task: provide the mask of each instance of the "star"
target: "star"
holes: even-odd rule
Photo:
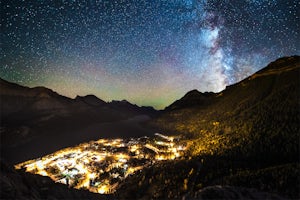
[[[160,110],[182,96],[190,90],[197,89],[203,92],[208,91],[219,92],[229,85],[239,81],[265,66],[270,62],[280,57],[299,54],[299,1],[273,0],[226,0],[222,1],[208,0],[178,0],[174,1],[148,0],[139,1],[125,0],[114,1],[108,0],[65,0],[58,2],[49,0],[41,1],[22,1],[13,0],[1,2],[1,26],[0,77],[13,82],[28,86],[44,86],[52,89],[63,95],[73,98],[77,95],[93,94],[106,101],[126,99],[134,104],[152,106]]]

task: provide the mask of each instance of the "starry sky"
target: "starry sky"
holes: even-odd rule
[[[93,94],[106,101],[126,99],[134,104],[152,106],[160,110],[182,96],[190,90],[197,89],[202,92],[209,91],[219,92],[229,85],[237,82],[265,66],[279,57],[300,54],[299,21],[299,13],[300,1],[296,0],[22,0],[2,0],[1,5],[1,24],[0,77],[7,80],[31,87],[36,86],[45,86],[63,95],[73,98],[77,95]]]

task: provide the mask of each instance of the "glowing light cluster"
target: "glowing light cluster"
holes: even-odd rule
[[[15,165],[15,169],[24,169],[28,172],[49,177],[56,182],[64,184],[78,189],[85,188],[92,192],[104,194],[115,192],[118,187],[120,181],[124,180],[127,176],[141,170],[145,167],[153,165],[157,161],[179,158],[185,149],[184,145],[179,145],[179,140],[175,141],[174,137],[171,137],[156,133],[154,138],[145,137],[125,140],[121,139],[102,139],[81,144],[58,151],[38,159],[31,160]]]

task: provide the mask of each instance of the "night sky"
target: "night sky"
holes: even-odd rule
[[[63,95],[73,98],[77,95],[93,94],[106,101],[126,99],[131,102],[140,105],[149,105],[158,108],[163,108],[182,96],[190,90],[197,89],[202,92],[209,91],[219,92],[229,85],[237,82],[265,66],[270,62],[280,57],[300,54],[299,21],[300,0],[153,0],[61,0],[22,0],[1,1],[1,44],[0,77],[13,82],[28,86],[45,86]]]

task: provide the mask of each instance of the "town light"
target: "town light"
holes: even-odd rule
[[[158,161],[173,159],[180,157],[183,147],[175,143],[173,137],[167,136],[160,134],[156,134],[157,138],[154,140],[150,138],[140,138],[124,140],[122,139],[101,139],[96,141],[92,141],[88,143],[79,144],[78,146],[66,148],[37,159],[28,161],[15,165],[15,169],[20,169],[25,168],[27,172],[48,176],[56,182],[62,183],[78,189],[81,188],[86,188],[92,192],[100,193],[103,194],[112,193],[117,189],[118,183],[114,180],[122,181],[129,175],[141,170],[145,167],[155,164],[153,158]]]

